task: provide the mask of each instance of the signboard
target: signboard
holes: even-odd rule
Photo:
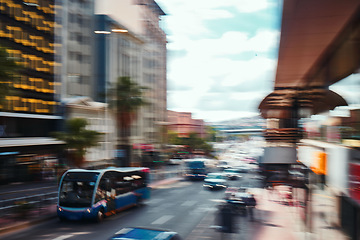
[[[326,175],[327,173],[327,156],[325,152],[316,151],[315,154],[313,162],[311,168],[311,170],[315,173],[319,175]]]
[[[360,163],[349,163],[349,191],[351,198],[355,200],[360,204]]]

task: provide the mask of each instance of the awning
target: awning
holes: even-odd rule
[[[66,144],[62,141],[60,141],[54,138],[50,138],[32,137],[34,138],[31,137],[27,138],[0,138],[0,148],[9,147],[31,146],[48,145],[55,145]]]
[[[292,111],[296,108],[298,108],[299,117],[308,117],[312,115],[332,110],[338,106],[348,106],[347,102],[339,95],[331,90],[321,89],[309,89],[305,90],[295,89],[284,89],[280,90],[276,90],[271,93],[266,97],[264,98],[258,107],[261,113],[262,117],[267,118],[291,118]]]

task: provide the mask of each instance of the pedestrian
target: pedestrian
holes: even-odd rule
[[[247,202],[247,207],[251,222],[252,221],[254,220],[254,208],[255,208],[257,204],[254,194],[251,194],[251,192]]]

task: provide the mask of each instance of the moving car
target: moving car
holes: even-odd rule
[[[207,188],[214,189],[219,189],[226,188],[227,184],[226,177],[223,173],[209,173],[205,179],[204,178],[204,182],[203,186]]]
[[[226,168],[228,169],[224,169],[224,173],[226,177],[230,180],[235,180],[240,178],[242,177],[239,173],[241,172],[238,169],[234,168]]]
[[[169,159],[169,164],[172,165],[177,165],[181,164],[183,160],[180,158],[173,158]]]
[[[180,236],[175,232],[167,230],[161,229],[156,229],[140,227],[135,227],[133,228],[124,228],[119,231],[112,237],[108,240],[162,240],[181,240]]]
[[[228,187],[225,192],[225,199],[227,203],[231,205],[233,210],[238,213],[242,214],[246,216],[247,214],[247,208],[248,206],[249,208],[253,201],[254,197],[251,193],[249,193],[247,189],[243,187]]]

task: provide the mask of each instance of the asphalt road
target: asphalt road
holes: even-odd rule
[[[203,181],[181,181],[153,190],[151,198],[144,206],[132,208],[105,219],[105,221],[99,224],[90,222],[60,222],[57,218],[31,228],[13,234],[7,237],[8,240],[28,239],[35,240],[62,240],[66,239],[73,240],[102,240],[107,239],[120,229],[126,227],[143,226],[148,227],[169,229],[177,232],[185,239],[191,232],[207,214],[208,212],[216,209],[218,204],[222,201],[224,191],[210,191],[202,187]],[[229,181],[230,185],[235,186],[256,187],[260,186],[258,180],[251,177],[255,174],[248,173],[243,175],[243,178],[239,180]]]

